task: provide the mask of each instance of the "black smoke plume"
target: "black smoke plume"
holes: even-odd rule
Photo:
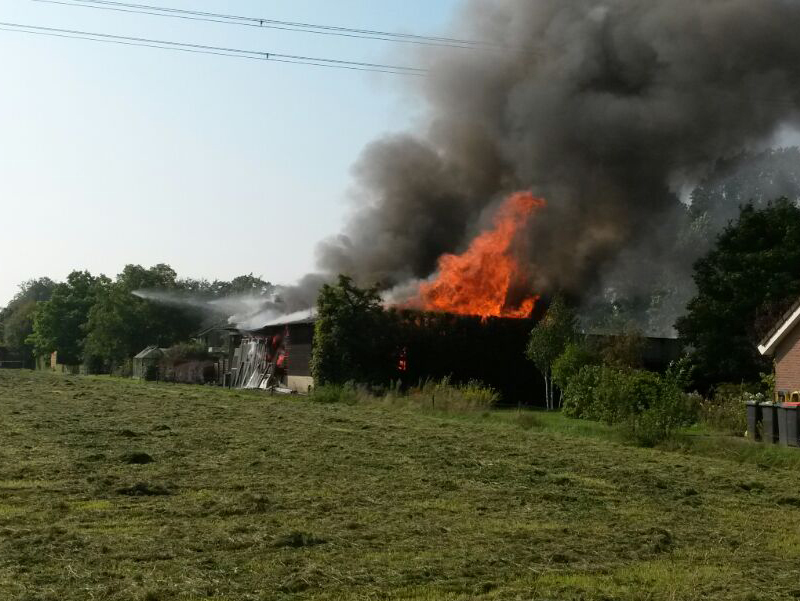
[[[381,282],[388,287],[433,274],[440,254],[463,250],[497,201],[515,190],[528,189],[549,201],[531,229],[528,260],[534,273],[533,288],[544,295],[558,289],[581,299],[614,285],[623,294],[651,289],[665,273],[687,287],[693,249],[681,249],[676,237],[686,212],[678,196],[700,180],[715,162],[748,149],[764,148],[780,128],[796,124],[800,94],[800,2],[793,0],[493,0],[473,0],[465,4],[452,31],[460,37],[489,42],[491,50],[427,49],[420,56],[431,73],[414,84],[427,101],[428,121],[423,131],[387,136],[369,145],[354,168],[358,206],[342,236],[320,244],[320,267],[328,273],[347,273],[364,283]]]

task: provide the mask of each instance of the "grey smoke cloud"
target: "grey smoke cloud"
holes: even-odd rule
[[[364,283],[383,282],[387,287],[430,276],[441,253],[463,250],[489,211],[506,194],[527,188],[550,203],[530,229],[529,257],[535,290],[546,294],[558,289],[580,296],[602,288],[610,278],[632,291],[652,285],[654,267],[681,275],[690,272],[691,252],[675,252],[675,236],[682,213],[678,194],[680,187],[697,181],[717,159],[766,144],[780,128],[798,122],[800,38],[800,2],[793,0],[606,0],[473,0],[465,4],[453,29],[457,35],[499,44],[508,50],[483,52],[425,49],[420,56],[431,75],[414,84],[427,103],[428,124],[424,131],[387,135],[367,147],[354,169],[358,207],[341,236],[319,244],[320,268],[329,273],[346,272]]]

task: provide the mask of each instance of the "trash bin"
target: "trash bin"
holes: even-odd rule
[[[746,403],[747,407],[747,425],[748,437],[753,441],[758,441],[762,440],[762,413],[760,404],[755,401],[749,401]]]
[[[778,426],[777,406],[772,403],[762,403],[760,404],[762,415],[762,432],[763,442],[766,444],[777,444],[779,435]]]
[[[788,446],[789,437],[788,436],[788,417],[789,409],[785,403],[782,403],[775,406],[778,426],[778,441],[781,446]]]
[[[786,426],[786,443],[789,446],[796,447],[800,446],[800,442],[798,438],[800,431],[799,423],[800,419],[800,410],[798,407],[800,403],[795,402],[782,403],[783,410],[785,414]]]

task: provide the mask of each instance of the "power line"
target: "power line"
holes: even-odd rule
[[[238,58],[307,65],[332,68],[386,73],[400,75],[425,75],[426,69],[393,65],[284,54],[179,42],[81,31],[11,23],[0,22],[0,31],[7,31],[47,36],[144,47],[203,54],[210,54]]]
[[[139,4],[135,4],[108,0],[77,0],[73,1],[55,0],[30,0],[34,2],[112,11],[217,23],[232,25],[324,35],[402,43],[468,49],[499,49],[503,46],[489,42],[436,36],[429,36],[335,26],[224,14]]]

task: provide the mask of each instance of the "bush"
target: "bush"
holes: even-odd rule
[[[319,386],[313,389],[310,399],[315,402],[325,404],[355,404],[360,400],[361,393],[353,383],[347,383],[343,385],[330,384]]]
[[[171,365],[176,365],[184,362],[197,361],[203,361],[209,358],[208,350],[206,346],[199,342],[190,342],[175,345],[167,349],[164,354],[164,363]]]
[[[439,381],[431,380],[426,381],[419,387],[410,389],[407,393],[403,394],[396,389],[391,390],[384,398],[389,404],[449,412],[476,412],[489,410],[496,405],[500,397],[495,390],[477,381],[470,381],[465,384],[454,384],[450,382],[450,378],[446,377]]]
[[[599,364],[599,357],[584,343],[573,342],[568,344],[563,352],[555,361],[552,366],[552,373],[553,381],[557,387],[565,392],[571,380],[576,377],[585,366]]]
[[[600,419],[593,411],[593,402],[604,368],[600,366],[584,366],[576,375],[570,378],[564,393],[563,412],[569,417],[580,419]]]
[[[661,395],[662,381],[658,374],[641,370],[623,370],[607,367],[602,370],[602,374],[594,403],[600,419],[608,424],[620,423],[634,416],[641,414],[657,404]]]
[[[149,364],[145,367],[144,376],[144,381],[157,381],[159,378],[159,369],[158,365],[154,364]]]
[[[669,437],[675,429],[693,422],[696,416],[696,397],[683,393],[676,380],[643,370],[627,370],[604,366],[585,366],[569,383],[565,396],[564,411],[567,416],[602,421],[608,424],[625,424],[629,435],[639,444],[651,446]]]
[[[669,438],[679,428],[690,425],[696,420],[698,396],[683,393],[674,381],[662,378],[660,388],[657,396],[649,400],[649,406],[643,411],[629,415],[627,421],[629,435],[635,442],[641,446],[651,447]]]
[[[747,429],[746,408],[746,402],[752,400],[762,401],[766,399],[763,394],[757,392],[758,385],[732,384],[721,384],[716,386],[710,399],[704,400],[700,405],[700,420],[710,428],[724,433],[736,436],[743,436]]]

